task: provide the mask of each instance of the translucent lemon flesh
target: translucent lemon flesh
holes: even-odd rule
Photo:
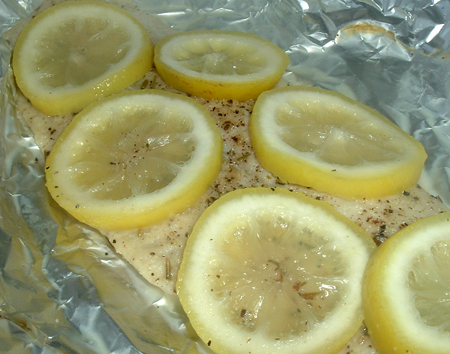
[[[303,86],[295,86],[271,90],[262,94],[256,102],[250,122],[250,135],[254,151],[261,164],[283,181],[315,188],[316,190],[347,198],[373,198],[397,194],[414,186],[420,176],[427,155],[421,144],[377,112],[342,95],[329,91]]]
[[[219,199],[203,213],[188,240],[178,277],[177,290],[182,304],[194,328],[205,343],[218,353],[333,353],[341,349],[356,332],[362,323],[361,292],[362,275],[366,263],[374,247],[374,243],[368,234],[324,203],[284,190],[274,190],[262,188],[251,188],[232,192]]]
[[[431,248],[420,254],[415,257],[409,277],[408,282],[409,291],[414,294],[414,306],[419,312],[421,318],[425,324],[431,327],[443,329],[441,330],[450,334],[450,276],[448,271],[450,268],[450,238],[449,240],[441,241],[434,243]]]
[[[254,330],[260,331],[266,336],[281,340],[288,340],[310,330],[319,323],[325,320],[327,316],[342,299],[342,293],[346,292],[346,268],[349,264],[343,264],[339,252],[333,249],[334,245],[323,235],[313,234],[312,230],[297,224],[282,216],[275,214],[269,209],[256,214],[251,220],[247,217],[238,218],[235,222],[236,226],[226,231],[233,235],[228,239],[222,241],[219,247],[222,251],[221,258],[211,268],[211,275],[219,275],[211,279],[211,288],[218,301],[222,301],[223,309],[222,315],[228,317],[228,321],[238,323],[249,335]]]
[[[248,33],[212,30],[213,31],[192,31],[174,34],[165,38],[156,44],[155,51],[155,66],[166,83],[180,90],[197,96],[206,98],[247,100],[256,98],[262,92],[275,86],[284,72],[289,62],[288,56],[278,47],[269,41],[255,35]]]
[[[277,111],[277,123],[280,128],[280,136],[283,141],[294,149],[302,153],[314,155],[315,159],[324,163],[345,166],[362,166],[366,163],[370,163],[394,161],[404,152],[404,148],[395,141],[395,136],[382,127],[364,121],[359,114],[351,112],[344,107],[331,104],[324,104],[319,100],[301,100],[288,102]]]
[[[159,107],[153,110],[142,106],[127,110],[127,114],[119,115],[113,120],[109,121],[106,127],[99,122],[92,122],[83,133],[85,143],[79,143],[71,152],[74,157],[71,162],[72,181],[85,192],[92,194],[92,198],[103,200],[120,200],[154,192],[169,185],[192,158],[195,152],[196,143],[191,119],[171,114],[163,115]]]
[[[196,101],[183,96],[155,90],[144,90],[113,95],[90,106],[78,114],[63,133],[56,143],[48,159],[46,168],[47,186],[56,201],[79,220],[102,229],[126,229],[139,227],[160,221],[185,209],[200,197],[215,178],[221,166],[222,143],[220,133],[208,111]]]
[[[374,344],[380,354],[399,353],[419,354],[417,353],[438,354],[448,353],[450,345],[450,213],[444,213],[417,221],[390,238],[379,247],[369,262],[364,279],[363,290],[365,321]]]
[[[79,86],[102,75],[109,69],[109,65],[115,65],[121,61],[130,49],[131,45],[127,34],[122,32],[120,27],[110,25],[108,20],[100,18],[82,18],[78,20],[72,20],[59,24],[43,33],[38,47],[46,48],[32,64],[30,69],[38,74],[38,79],[42,85],[57,88],[75,86]],[[108,65],[104,65],[106,61]]]
[[[67,1],[54,6],[37,15],[22,31],[15,46],[13,54],[13,69],[17,84],[24,94],[36,108],[49,115],[55,115],[79,112],[91,102],[100,97],[119,92],[142,77],[153,65],[153,46],[150,38],[144,27],[128,13],[112,5],[97,1],[82,0],[84,1]]]
[[[223,76],[227,79],[232,80],[234,76],[257,74],[262,71],[267,64],[267,59],[259,54],[254,52],[254,48],[250,47],[244,43],[225,41],[221,38],[213,38],[209,40],[200,41],[199,39],[192,38],[192,40],[183,42],[180,46],[174,49],[173,59],[188,70],[195,72],[199,77],[203,74],[213,76]]]

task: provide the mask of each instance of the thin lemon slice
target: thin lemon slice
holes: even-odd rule
[[[335,92],[304,86],[295,86],[272,90],[262,94],[256,102],[250,122],[250,135],[253,148],[258,159],[264,167],[286,182],[302,185],[345,198],[373,198],[397,194],[414,186],[420,176],[427,155],[422,145],[386,118],[370,108]]]
[[[207,31],[189,31],[168,36],[155,45],[155,65],[159,73],[167,84],[175,88],[193,95],[206,98],[247,100],[257,98],[260,93],[275,86],[288,66],[289,60],[285,52],[269,41],[253,34],[241,32],[211,30]]]
[[[25,27],[18,39],[13,52],[13,69],[18,87],[36,108],[49,115],[55,115],[79,112],[95,99],[110,94],[117,93],[136,81],[151,69],[153,61],[153,46],[150,38],[144,27],[128,13],[115,6],[97,1],[67,1],[49,8],[38,15]]]
[[[77,115],[62,134],[55,144],[46,163],[47,186],[53,198],[65,209],[77,219],[100,229],[130,229],[145,226],[168,218],[185,209],[199,198],[213,181],[221,167],[222,155],[222,139],[213,119],[205,108],[194,100],[184,96],[156,90],[127,91],[110,96],[91,105]]]
[[[232,192],[220,198],[202,214],[187,242],[178,276],[177,289],[180,300],[194,328],[205,343],[218,353],[245,354],[249,353],[272,354],[335,353],[346,344],[357,331],[363,321],[361,287],[364,268],[374,248],[374,242],[366,232],[325,203],[285,190],[262,188],[250,188]]]
[[[363,290],[365,321],[376,348],[380,354],[396,353],[423,354],[446,354],[450,352],[450,213],[444,213],[417,221],[390,238],[379,247],[368,264],[363,285]]]

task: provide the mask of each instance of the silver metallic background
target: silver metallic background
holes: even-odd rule
[[[31,132],[15,111],[15,88],[10,66],[11,46],[0,36],[0,339],[0,353],[185,353],[197,340],[188,334],[188,323],[176,298],[165,294],[141,278],[134,269],[116,255],[103,236],[67,217],[50,199],[44,186],[43,157],[33,140]],[[291,64],[283,80],[292,83],[303,83],[337,91],[368,105],[385,115],[423,143],[429,155],[420,183],[424,188],[450,206],[450,122],[450,53],[450,1],[315,0],[229,0],[134,0],[140,7],[178,30],[203,29],[229,29],[253,32],[274,42],[290,55]],[[0,35],[20,19],[28,16],[40,2],[28,0],[0,0]],[[209,352],[202,344],[198,344],[201,351]]]

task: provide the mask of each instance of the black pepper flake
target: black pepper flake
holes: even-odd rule
[[[387,239],[387,236],[385,236],[386,226],[385,224],[381,224],[379,228],[379,232],[374,235],[373,239],[377,246],[378,246],[382,243]]]
[[[232,128],[232,123],[229,121],[227,121],[223,123],[223,129],[226,130],[228,130],[231,126]]]

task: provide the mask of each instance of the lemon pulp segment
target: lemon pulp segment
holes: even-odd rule
[[[450,213],[443,213],[416,221],[387,240],[377,250],[367,266],[363,288],[364,310],[369,333],[377,349],[381,354],[396,353],[412,353],[443,354],[449,352],[450,342]]]
[[[228,31],[212,30],[208,31],[191,31],[174,34],[166,37],[155,45],[155,66],[162,77],[167,84],[182,91],[204,98],[249,100],[256,98],[260,93],[273,87],[279,81],[289,62],[289,58],[285,52],[269,41],[253,34],[248,33]]]
[[[123,229],[140,227],[169,217],[185,209],[201,195],[215,178],[221,166],[222,143],[220,133],[208,111],[194,100],[180,95],[154,90],[144,90],[117,94],[101,100],[79,113],[57,141],[48,159],[46,168],[47,186],[56,201],[79,220],[96,227],[106,229]]]
[[[97,1],[67,1],[54,6],[37,15],[25,28],[20,35],[13,51],[13,68],[17,84],[24,94],[36,108],[49,115],[77,113],[95,99],[110,94],[119,92],[140,78],[151,69],[153,61],[153,46],[150,38],[144,27],[128,13],[112,5]]]
[[[302,185],[335,195],[348,198],[373,198],[396,194],[414,186],[420,176],[427,155],[421,144],[387,119],[372,109],[335,92],[304,86],[296,86],[270,90],[264,93],[257,99],[250,122],[250,136],[255,154],[262,165],[285,182]]]
[[[361,285],[364,267],[374,247],[371,236],[326,204],[287,190],[274,190],[262,188],[250,188],[232,192],[220,198],[202,214],[187,242],[178,276],[177,289],[180,300],[194,328],[205,343],[218,353],[332,353],[341,349],[357,331],[362,322]]]

